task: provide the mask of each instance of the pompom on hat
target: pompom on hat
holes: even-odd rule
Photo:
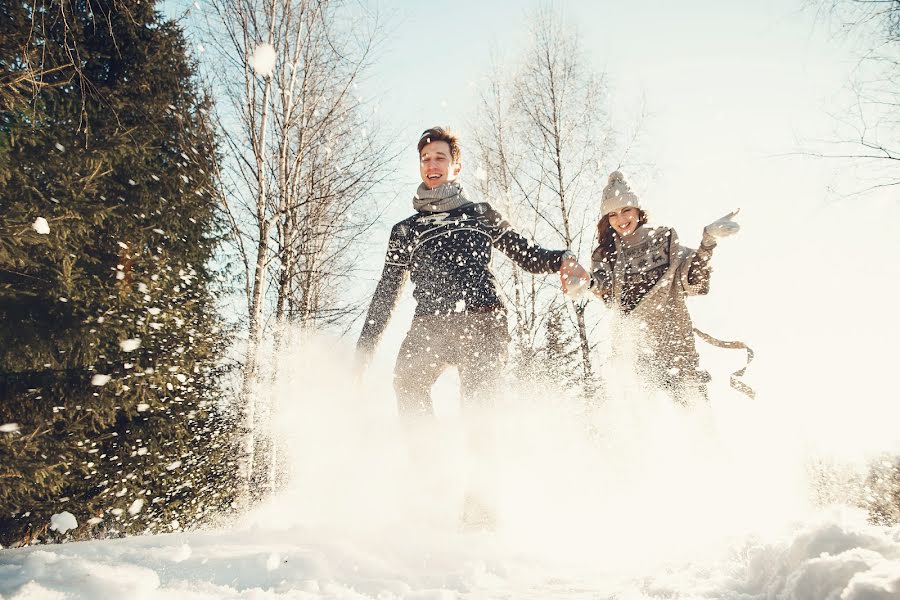
[[[601,215],[607,215],[622,208],[629,207],[640,208],[639,198],[631,189],[627,183],[623,174],[619,171],[614,171],[609,176],[608,183],[603,190],[601,202]]]

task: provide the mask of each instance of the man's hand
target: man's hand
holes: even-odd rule
[[[590,280],[590,275],[578,262],[572,253],[567,253],[564,257],[559,271],[562,289],[564,294],[571,295],[582,291]]]
[[[718,238],[726,237],[737,233],[740,229],[740,225],[733,219],[738,213],[740,209],[737,209],[732,212],[706,226],[703,231],[702,245],[709,247],[715,246]]]

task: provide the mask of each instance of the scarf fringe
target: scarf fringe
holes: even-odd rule
[[[716,347],[727,349],[745,349],[748,357],[744,367],[734,372],[730,376],[730,383],[731,387],[739,392],[744,394],[751,399],[755,399],[755,391],[749,386],[738,379],[743,376],[754,356],[753,350],[743,342],[739,341],[726,341],[720,340],[696,328],[692,329],[696,335],[709,344]]]

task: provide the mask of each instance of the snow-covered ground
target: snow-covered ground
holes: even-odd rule
[[[276,498],[220,530],[0,550],[0,597],[7,600],[83,598],[190,599],[262,598],[416,600],[463,598],[606,599],[678,598],[895,600],[900,597],[900,529],[867,525],[864,514],[847,503],[816,509],[808,454],[799,450],[797,429],[773,426],[782,409],[747,400],[722,387],[715,388],[711,410],[684,411],[662,398],[644,398],[626,389],[596,412],[584,414],[578,401],[537,386],[511,386],[496,412],[492,476],[485,478],[501,519],[495,532],[467,532],[460,529],[461,500],[473,473],[485,474],[485,461],[467,462],[463,421],[454,402],[452,375],[437,385],[437,419],[409,432],[399,428],[385,378],[374,377],[358,395],[348,378],[335,376],[346,357],[341,349],[307,340],[304,351],[287,356],[292,374],[263,395],[276,399],[290,485]]]
[[[869,461],[881,453],[900,455],[900,407],[891,393],[900,325],[894,306],[898,278],[895,242],[900,209],[895,201],[854,200],[853,208],[881,216],[853,246],[822,244],[823,239],[842,239],[849,205],[838,203],[805,211],[805,225],[787,238],[770,239],[765,218],[749,216],[746,230],[717,251],[715,293],[692,304],[698,326],[720,335],[746,339],[758,353],[747,378],[759,394],[754,402],[727,388],[727,373],[742,365],[743,354],[700,347],[703,360],[715,376],[710,406],[687,412],[663,398],[641,396],[624,380],[601,408],[586,414],[579,400],[534,384],[510,382],[493,418],[479,416],[475,423],[495,423],[494,451],[468,460],[452,372],[435,387],[437,418],[409,432],[400,428],[391,391],[390,368],[409,315],[401,310],[361,388],[348,374],[350,349],[331,340],[298,340],[296,350],[279,357],[284,375],[273,389],[260,391],[261,408],[273,408],[287,487],[267,504],[220,530],[0,550],[0,595],[4,600],[137,598],[196,599],[249,598],[346,599],[552,598],[668,598],[900,600],[900,529],[870,526],[850,498]],[[495,532],[461,532],[460,513],[467,482],[480,484],[494,501],[500,521]],[[59,531],[75,524],[63,514],[54,521]],[[861,303],[846,295],[859,285]]]
[[[398,528],[373,537],[306,527],[272,530],[256,529],[218,533],[185,533],[111,541],[79,543],[5,551],[0,559],[0,587],[3,597],[18,600],[89,598],[222,600],[231,598],[360,599],[392,599],[445,600],[453,598],[568,599],[601,599],[681,598],[895,600],[900,597],[900,531],[865,526],[853,515],[842,515],[790,528],[777,537],[748,537],[737,541],[716,559],[692,561],[674,556],[666,567],[641,566],[640,549],[657,554],[655,532],[637,527],[632,548],[623,549],[637,560],[626,573],[599,556],[614,552],[601,537],[595,541],[597,555],[589,554],[572,563],[522,547],[500,535],[421,532]]]
[[[717,249],[714,293],[691,302],[697,325],[719,336],[747,340],[758,354],[747,375],[758,396],[752,401],[727,388],[727,373],[743,365],[742,354],[701,347],[701,356],[715,377],[710,406],[687,412],[662,398],[641,396],[624,382],[603,406],[592,413],[558,390],[512,381],[491,420],[496,430],[492,452],[467,461],[463,422],[455,401],[453,373],[436,386],[436,419],[408,432],[400,428],[391,391],[390,371],[409,313],[402,308],[361,388],[349,376],[350,349],[330,340],[300,340],[296,350],[280,357],[284,376],[273,389],[260,391],[261,408],[272,406],[288,484],[272,501],[219,530],[0,550],[0,596],[5,600],[83,598],[172,599],[283,598],[310,599],[589,599],[900,600],[900,529],[871,526],[851,499],[871,460],[881,453],[900,456],[900,409],[894,389],[900,322],[896,313],[900,260],[896,247],[900,210],[895,197],[793,207],[790,234],[772,235],[778,221],[760,207],[746,212],[743,232]],[[467,483],[478,482],[494,500],[500,521],[495,532],[461,532],[460,512]],[[851,242],[848,215],[876,215]],[[54,521],[59,530],[74,524],[63,514]]]

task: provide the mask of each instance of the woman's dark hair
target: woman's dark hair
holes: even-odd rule
[[[604,258],[609,258],[614,254],[615,248],[615,231],[610,224],[608,213],[602,217],[598,223],[597,228],[598,249],[600,250],[600,256]],[[638,208],[639,215],[638,226],[642,226],[648,222],[648,215],[643,209]]]

